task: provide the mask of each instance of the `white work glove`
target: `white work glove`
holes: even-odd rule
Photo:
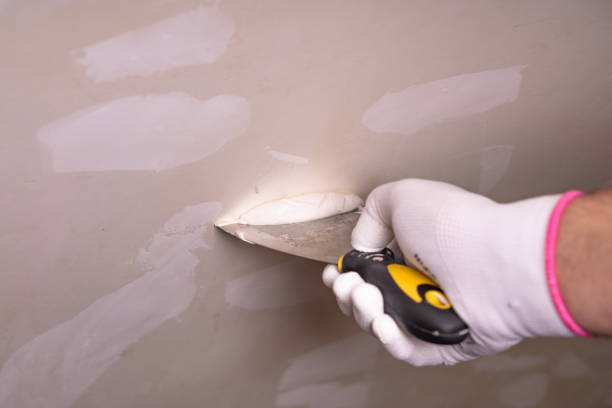
[[[545,272],[545,242],[549,217],[560,195],[544,196],[507,204],[499,204],[487,198],[445,183],[414,179],[408,179],[379,186],[369,196],[362,214],[352,234],[352,244],[355,249],[368,252],[378,251],[395,239],[405,258],[429,275],[440,284],[458,314],[469,327],[470,336],[458,345],[438,345],[425,342],[400,329],[390,316],[384,313],[382,296],[377,287],[363,281],[356,272],[339,274],[335,265],[328,265],[323,272],[323,282],[334,290],[341,312],[354,317],[361,329],[373,333],[394,357],[414,365],[449,365],[502,351],[516,344],[526,337],[547,336],[573,336],[558,315],[548,289]]]

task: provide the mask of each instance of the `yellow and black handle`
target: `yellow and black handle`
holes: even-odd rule
[[[422,340],[439,344],[458,344],[467,337],[469,331],[467,326],[454,310],[448,299],[438,284],[416,269],[396,262],[393,252],[386,248],[379,252],[362,252],[355,250],[350,251],[341,258],[338,263],[339,272],[356,271],[363,279],[379,288],[383,295],[385,313],[389,314],[400,327]]]

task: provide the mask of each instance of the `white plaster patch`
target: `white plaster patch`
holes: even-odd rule
[[[337,380],[340,376],[364,372],[374,367],[376,360],[376,353],[378,349],[378,343],[373,337],[363,334],[348,337],[315,349],[292,360],[289,366],[283,374],[278,386],[281,390],[314,383]]]
[[[357,408],[366,406],[369,393],[370,383],[361,382],[344,385],[333,382],[331,383],[316,384],[299,387],[282,393],[277,396],[276,401],[276,406],[297,406],[335,408]]]
[[[254,225],[275,225],[302,222],[319,219],[351,211],[363,205],[363,200],[359,197],[353,194],[331,193],[319,193],[307,194],[273,201],[262,204],[248,211],[240,216],[238,223]]]
[[[507,68],[460,75],[431,82],[411,86],[399,92],[388,92],[365,112],[361,122],[371,130],[377,133],[390,133],[411,134],[430,126],[446,121],[488,111],[499,105],[513,101],[517,98],[522,78],[522,71],[526,66],[522,65]]]
[[[481,194],[488,194],[499,183],[507,171],[514,151],[514,146],[508,145],[501,145],[484,148],[480,150],[479,159],[480,172],[477,192]]]
[[[526,408],[538,406],[542,400],[547,396],[549,380],[547,376],[543,374],[529,374],[519,377],[518,379],[511,382],[502,389],[499,394],[500,401],[507,406],[514,408]]]
[[[290,261],[261,270],[232,280],[227,282],[225,290],[225,301],[231,306],[254,310],[263,310],[287,307],[310,301],[325,295],[326,291],[317,279],[311,279],[313,273],[294,261]]]
[[[148,271],[141,277],[113,292],[100,298],[70,320],[66,321],[43,333],[21,347],[5,362],[0,371],[0,406],[25,408],[46,407],[60,408],[69,406],[112,364],[119,359],[122,352],[145,335],[186,310],[194,298],[196,291],[195,268],[200,260],[190,251],[205,246],[202,235],[221,210],[221,203],[211,202],[188,207],[171,218],[140,253],[136,260]]]
[[[589,366],[585,361],[574,354],[566,353],[561,356],[556,365],[554,369],[555,374],[561,377],[571,378],[575,378],[584,376],[588,374],[591,370]]]
[[[245,133],[250,120],[251,112],[249,103],[243,97],[228,95],[219,95],[207,100],[199,100],[186,93],[173,93],[126,97],[91,107],[50,123],[41,128],[37,135],[41,143],[48,147],[52,155],[53,169],[58,172],[125,170],[164,170],[197,161],[215,152],[231,139]]]
[[[273,150],[267,150],[268,154],[278,160],[301,165],[308,164],[309,160],[307,158],[290,154],[277,151]]]
[[[516,356],[510,355],[499,354],[481,358],[472,362],[472,367],[475,372],[494,373],[516,371],[530,369],[540,366],[546,361],[546,358],[540,355],[520,355]]]
[[[84,48],[84,56],[76,60],[87,67],[87,75],[98,82],[106,82],[129,76],[144,76],[170,69],[212,63],[219,59],[225,50],[234,32],[234,25],[229,17],[220,12],[217,8],[201,6],[194,10],[181,13],[144,28],[124,33]]]

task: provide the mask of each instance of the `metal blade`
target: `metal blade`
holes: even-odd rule
[[[360,214],[359,210],[351,212],[311,221],[298,223],[277,225],[251,225],[235,223],[217,226],[221,229],[247,242],[255,244],[286,253],[327,263],[336,263],[340,257],[351,249],[350,236]]]

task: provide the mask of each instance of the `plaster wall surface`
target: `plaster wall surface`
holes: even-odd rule
[[[609,340],[529,340],[503,354],[452,367],[414,368],[392,360],[376,342],[339,313],[333,297],[320,282],[321,265],[242,243],[212,228],[214,219],[232,219],[251,206],[282,197],[320,191],[355,192],[363,197],[378,184],[408,176],[448,181],[503,202],[571,189],[593,190],[612,183],[612,3],[606,0],[454,1],[133,0],[0,0],[0,290],[0,407],[368,407],[406,405],[429,407],[600,407],[612,404]]]

